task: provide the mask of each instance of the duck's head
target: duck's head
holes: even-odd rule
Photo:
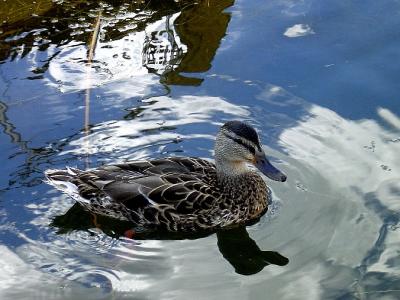
[[[215,158],[217,171],[219,175],[226,176],[235,176],[249,171],[247,165],[250,164],[254,165],[257,169],[272,180],[284,182],[287,177],[279,170],[272,165],[268,160],[261,146],[257,132],[249,125],[240,121],[229,121],[222,126],[216,138],[215,151]]]

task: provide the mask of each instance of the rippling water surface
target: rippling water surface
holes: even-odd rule
[[[307,0],[255,1],[214,0],[188,1],[55,1],[45,0],[13,2],[6,0],[0,4],[0,282],[1,299],[268,299],[400,299],[400,95],[398,82],[400,65],[400,4],[396,1],[349,1],[333,3]],[[215,134],[222,123],[234,119],[245,120],[257,128],[267,153],[288,176],[286,184],[269,182],[274,197],[269,212],[255,225],[209,236],[180,239],[157,237],[139,240],[118,237],[124,228],[109,219],[95,220],[67,197],[42,182],[44,169],[68,166],[87,168],[134,159],[155,158],[176,155],[212,158]]]

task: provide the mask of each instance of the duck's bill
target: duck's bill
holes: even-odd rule
[[[256,155],[255,165],[259,171],[260,171],[269,178],[276,181],[285,182],[287,178],[288,177],[270,163],[266,157],[264,153],[260,153]]]

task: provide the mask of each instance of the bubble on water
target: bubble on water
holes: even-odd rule
[[[296,182],[296,188],[300,190],[305,192],[308,191],[307,187],[301,183],[300,182]]]
[[[375,141],[371,141],[370,144],[371,145],[368,145],[364,146],[364,149],[367,149],[373,151],[371,152],[375,152],[376,146]]]
[[[132,58],[125,52],[123,52],[122,56],[124,59],[128,59],[128,60]]]
[[[382,164],[379,166],[385,171],[391,171],[391,168],[389,166]]]

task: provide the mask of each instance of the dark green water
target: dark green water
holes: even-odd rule
[[[151,1],[142,2],[104,1],[100,3],[79,1],[27,1],[13,2],[5,0],[0,5],[0,299],[400,299],[400,89],[400,3],[396,1],[251,1]],[[202,237],[175,240],[165,237],[137,240],[116,237],[124,225],[98,219],[100,229],[95,227],[91,216],[75,205],[74,201],[42,182],[44,169],[69,166],[86,168],[133,159],[154,158],[176,155],[212,158],[214,138],[220,124],[233,119],[246,120],[258,130],[266,151],[274,163],[289,176],[284,185],[266,180],[274,197],[269,211],[256,225]]]

